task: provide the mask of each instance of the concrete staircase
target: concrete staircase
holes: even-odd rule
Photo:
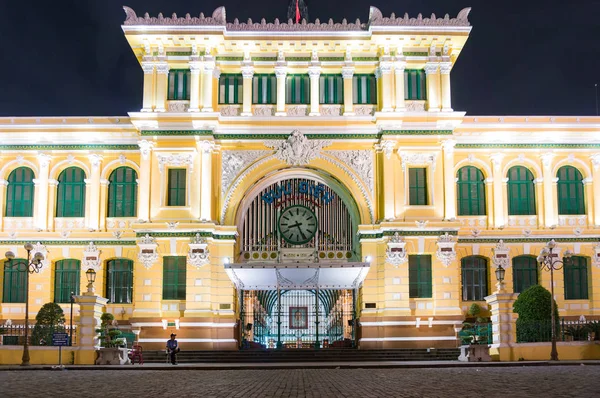
[[[321,350],[305,349],[261,350],[227,351],[183,351],[178,354],[178,363],[253,363],[298,362],[360,362],[383,361],[444,361],[457,360],[460,353],[459,348],[427,349],[360,350],[352,349],[328,349],[319,349]],[[143,355],[145,363],[167,363],[165,351],[145,351]]]

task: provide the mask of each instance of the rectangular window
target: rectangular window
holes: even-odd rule
[[[3,262],[4,268],[3,293],[3,303],[25,303],[26,280],[27,264],[26,260],[20,259],[15,259],[9,262],[7,261]]]
[[[322,74],[319,78],[319,100],[320,104],[343,104],[343,82],[342,75],[334,74]]]
[[[405,95],[405,100],[426,100],[426,76],[424,70],[405,69],[404,73]]]
[[[71,291],[75,295],[79,295],[80,279],[80,261],[75,259],[66,259],[55,262],[55,278],[54,303],[69,303],[70,301]]]
[[[222,74],[219,79],[219,104],[241,104],[243,97],[243,79],[241,74]]]
[[[409,205],[428,205],[427,177],[426,176],[427,168],[409,168]]]
[[[186,256],[165,256],[163,259],[163,300],[186,300]]]
[[[179,69],[169,70],[168,85],[168,100],[190,100],[190,70]]]
[[[409,298],[432,298],[432,274],[431,255],[409,255]]]
[[[277,87],[276,76],[273,74],[255,74],[253,78],[252,96],[252,100],[253,104],[275,104],[277,96]]]
[[[310,101],[310,83],[308,75],[304,74],[299,75],[287,75],[286,82],[286,104],[308,104]]]
[[[563,269],[564,270],[565,300],[588,300],[588,271],[587,260],[585,257],[573,256],[570,261],[565,262]]]
[[[353,77],[353,104],[377,104],[377,87],[375,75],[371,74],[355,74]]]
[[[132,303],[133,279],[133,261],[126,259],[120,258],[108,261],[107,266],[107,275],[106,296],[111,303]]]
[[[186,206],[186,169],[169,169],[168,176],[168,183],[167,206]]]

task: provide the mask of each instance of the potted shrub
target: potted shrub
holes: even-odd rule
[[[115,324],[113,315],[109,313],[103,313],[101,317],[101,327],[95,331],[100,334],[100,348],[96,350],[98,355],[95,364],[113,365],[121,365],[130,363],[126,346],[125,339],[121,337],[122,333]]]
[[[461,353],[459,357],[460,361],[478,362],[485,361],[492,361],[489,352],[489,345],[488,336],[489,328],[488,324],[489,320],[487,318],[479,316],[482,312],[481,308],[478,304],[473,303],[467,312],[467,320],[475,320],[475,322],[464,322],[462,330],[458,333],[461,344]]]
[[[573,325],[569,325],[565,328],[564,333],[572,338],[572,341],[584,341],[588,340],[588,336],[590,331],[588,324],[575,324]]]

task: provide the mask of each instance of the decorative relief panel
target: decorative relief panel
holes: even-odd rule
[[[537,224],[537,216],[509,216],[508,225],[511,226],[536,226]]]
[[[288,116],[307,116],[308,112],[308,106],[304,105],[298,105],[296,106],[288,106],[286,110],[287,117]]]
[[[237,176],[248,166],[260,158],[273,152],[270,151],[262,150],[236,151],[230,150],[224,150],[222,153],[222,169],[221,194],[224,196]]]
[[[353,110],[356,116],[370,116],[374,114],[375,110],[375,106],[373,105],[353,105]]]
[[[294,130],[286,140],[269,140],[265,142],[265,146],[275,149],[275,157],[291,166],[302,166],[306,165],[316,158],[324,147],[331,145],[331,140],[309,140],[304,134],[297,130]]]
[[[94,243],[95,242],[90,242],[88,246],[85,247],[83,252],[82,267],[82,271],[86,272],[85,271],[90,268],[96,271],[100,271],[101,265],[100,256],[101,252]]]
[[[177,101],[172,100],[168,101],[168,106],[167,111],[170,112],[179,112],[179,113],[183,112],[187,112],[189,108],[189,101]]]
[[[507,269],[510,265],[509,249],[501,239],[498,243],[492,250],[493,254],[492,259],[493,262],[496,267],[501,267]]]
[[[387,262],[395,266],[398,266],[402,264],[407,262],[408,258],[405,248],[406,243],[404,237],[399,235],[396,231],[393,236],[389,238],[386,250],[386,262]]]
[[[319,110],[322,116],[341,116],[342,112],[342,106],[340,105],[320,105]]]
[[[273,116],[275,111],[275,107],[272,105],[254,105],[253,108],[253,115],[259,117],[266,117]]]
[[[408,165],[430,165],[432,170],[435,171],[437,154],[429,153],[407,152],[399,152],[402,162],[402,170],[405,171]]]
[[[437,242],[438,250],[436,251],[436,255],[437,259],[441,261],[443,265],[447,267],[455,260],[457,255],[455,249],[456,241],[452,235],[446,233],[439,237]]]
[[[405,107],[407,112],[424,112],[425,110],[425,101],[420,101],[414,100],[412,101],[409,100],[405,101]]]
[[[189,249],[187,257],[188,263],[198,268],[209,263],[209,255],[210,255],[206,238],[201,237],[199,233],[190,241],[189,245]]]
[[[224,106],[221,106],[219,109],[221,116],[240,116],[241,110],[241,106],[237,105],[228,105]]]
[[[569,216],[565,215],[559,215],[559,225],[562,226],[585,226],[586,224],[586,215],[573,215]]]
[[[139,252],[137,257],[139,261],[149,270],[155,262],[158,261],[159,256],[157,250],[158,245],[155,239],[148,234],[147,234],[138,241]]]
[[[193,172],[194,158],[194,153],[184,153],[182,154],[159,154],[157,155],[159,167],[159,171],[163,174],[165,166],[178,167],[188,167],[191,174]]]
[[[56,229],[70,229],[68,230],[77,229],[83,229],[85,226],[85,218],[55,218],[55,223]]]
[[[325,152],[335,157],[342,161],[358,175],[366,185],[373,196],[374,190],[374,182],[373,171],[374,167],[373,154],[371,150],[333,150]]]

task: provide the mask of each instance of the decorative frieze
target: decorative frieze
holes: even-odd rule
[[[98,248],[94,243],[95,242],[90,242],[88,246],[85,247],[83,251],[82,268],[84,272],[88,269],[93,269],[96,271],[100,271],[101,265],[100,256],[101,252]]]
[[[316,158],[324,147],[332,145],[330,140],[309,140],[304,134],[297,130],[294,130],[286,140],[267,140],[264,145],[275,150],[275,157],[285,163],[292,166],[301,166],[309,164],[312,160]]]
[[[189,108],[189,101],[181,101],[169,100],[167,104],[167,111],[176,113],[187,112]]]
[[[222,178],[221,183],[221,194],[224,196],[237,176],[247,167],[258,160],[258,159],[271,153],[271,151],[261,150],[239,151],[226,150],[222,152],[222,161],[221,163],[222,167],[221,174]]]
[[[406,152],[399,152],[402,162],[402,170],[405,171],[408,165],[427,165],[431,166],[433,172],[434,170],[435,172],[437,154],[433,153]]]
[[[210,259],[209,258],[210,254],[208,248],[207,240],[198,233],[191,241],[189,244],[189,248],[187,258],[188,263],[192,265],[197,268],[199,268],[209,263]]]
[[[157,154],[159,170],[163,174],[165,166],[176,167],[188,167],[191,174],[193,172],[194,158],[194,153],[183,153],[179,154]]]
[[[158,261],[159,256],[157,250],[158,245],[153,237],[147,234],[138,241],[139,252],[137,257],[139,261],[149,270],[155,262]]]
[[[220,115],[223,116],[240,116],[241,111],[241,107],[238,105],[227,105],[219,108]]]

